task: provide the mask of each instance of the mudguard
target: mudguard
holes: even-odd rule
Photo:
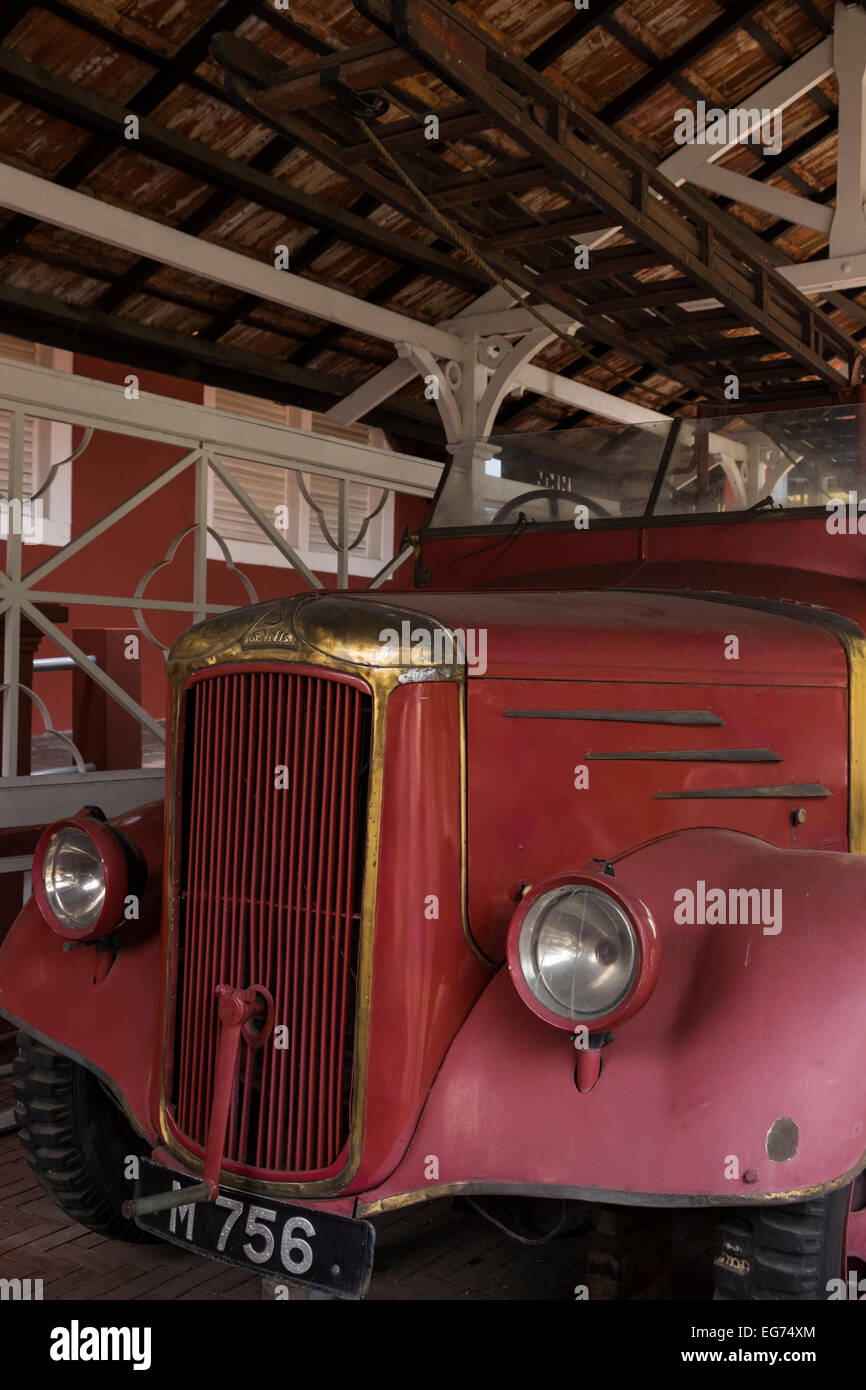
[[[102,979],[94,946],[81,946],[65,952],[63,940],[45,923],[32,897],[25,905],[0,947],[0,1014],[58,1050],[92,1067],[118,1098],[138,1131],[153,1144],[157,1138],[151,1119],[150,1095],[161,1015],[160,908],[163,848],[163,803],[155,801],[110,821],[144,852],[149,876],[141,896],[139,920],[123,924],[119,951]]]
[[[615,878],[647,903],[660,929],[662,957],[658,987],[640,1013],[623,1024],[603,1053],[602,1073],[590,1093],[577,1092],[574,1039],[535,1017],[520,1000],[504,966],[488,985],[445,1057],[405,1157],[387,1182],[361,1200],[366,1213],[417,1197],[462,1190],[520,1192],[661,1205],[727,1204],[804,1198],[844,1184],[866,1164],[866,859],[837,852],[782,850],[739,832],[707,829],[676,832],[629,852],[614,863]],[[744,924],[716,921],[721,911],[708,905],[723,897],[729,915],[731,889],[766,890],[763,920],[752,921],[753,906],[735,908]],[[689,893],[697,916],[712,920],[688,922]]]

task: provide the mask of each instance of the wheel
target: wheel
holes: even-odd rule
[[[90,1071],[30,1036],[20,1032],[17,1056],[13,1064],[13,1085],[20,1139],[31,1169],[61,1209],[74,1220],[106,1237],[137,1243],[156,1239],[121,1215],[121,1203],[129,1197],[132,1185],[124,1173],[128,1156],[146,1153],[143,1142],[136,1136],[119,1108]]]
[[[791,1205],[726,1209],[716,1227],[714,1270],[716,1299],[755,1301],[822,1301],[831,1297],[851,1298],[851,1288],[863,1281],[859,1296],[866,1294],[866,1187],[862,1174],[854,1183],[823,1197]]]

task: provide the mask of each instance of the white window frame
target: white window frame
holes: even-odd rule
[[[315,572],[326,574],[338,572],[339,553],[329,547],[326,551],[311,549],[309,543],[311,527],[319,528],[318,519],[295,483],[296,470],[286,470],[289,474],[289,525],[285,538],[306,565]],[[367,532],[374,553],[367,557],[350,550],[348,569],[350,576],[373,578],[394,557],[394,491],[390,489],[385,505],[371,523]],[[294,568],[263,534],[261,542],[238,540],[227,536],[223,538],[230,551],[233,563],[288,569]],[[208,524],[214,526],[213,511],[215,474],[208,470]],[[221,548],[212,535],[207,536],[207,559],[224,560]],[[217,408],[216,388],[204,387],[203,403],[206,407]],[[230,456],[218,454],[220,460],[231,473]],[[302,476],[307,489],[311,490],[311,474],[303,471]],[[374,507],[382,491],[376,485],[372,485]],[[309,428],[310,412],[302,411],[303,427]]]
[[[23,538],[25,545],[37,544],[59,548],[68,544],[71,538],[72,470],[76,465],[72,464],[60,469],[41,500],[43,505],[42,537],[38,542],[25,531]],[[69,457],[73,449],[73,426],[61,421],[30,416],[33,426],[34,487],[38,489],[43,483],[53,465]],[[73,352],[35,344],[35,365],[59,371],[73,373],[74,357]]]
[[[43,498],[43,544],[58,548],[68,544],[71,538],[72,474],[76,463],[60,468]],[[59,421],[40,419],[35,421],[34,457],[37,487],[41,486],[51,466],[69,457],[73,450],[73,428],[71,424]],[[73,373],[74,355],[69,351],[37,345],[37,366]]]

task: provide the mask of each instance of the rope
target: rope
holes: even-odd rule
[[[375,148],[404,185],[422,205],[445,238],[460,248],[473,266],[514,298],[513,287],[477,250],[473,242],[460,226],[441,213],[360,115],[353,113],[356,121]],[[581,344],[576,344],[574,337],[566,333],[535,305],[523,300],[520,305],[541,324],[573,350],[578,347],[585,357],[621,382],[636,390],[658,399],[668,406],[673,404],[690,405],[696,404],[682,397],[666,395],[654,388],[636,382],[629,376],[620,372]]]

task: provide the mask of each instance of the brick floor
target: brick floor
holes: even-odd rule
[[[163,1243],[135,1245],[105,1239],[65,1217],[46,1194],[30,1171],[15,1135],[0,1137],[0,1278],[42,1278],[45,1299],[236,1301],[273,1297],[273,1287],[257,1276]],[[572,1233],[539,1245],[520,1245],[499,1232],[465,1202],[445,1199],[377,1217],[376,1260],[368,1299],[393,1301],[574,1300],[576,1285],[587,1283],[585,1235]],[[0,1076],[0,1109],[11,1104],[10,1082]],[[637,1296],[642,1299],[664,1296],[652,1285]]]
[[[0,1278],[42,1278],[45,1300],[188,1300],[231,1301],[272,1296],[261,1278],[165,1244],[135,1245],[106,1240],[67,1218],[47,1197],[31,1173],[15,1136],[0,1138]],[[368,1297],[373,1300],[572,1299],[583,1253],[580,1241],[568,1236],[541,1247],[521,1247],[500,1234],[472,1210],[446,1200],[378,1218],[375,1272]]]

